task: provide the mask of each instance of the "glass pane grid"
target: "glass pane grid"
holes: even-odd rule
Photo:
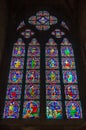
[[[29,43],[27,54],[26,72],[25,90],[24,91],[24,98],[23,111],[22,118],[27,119],[27,118],[30,119],[36,119],[40,117],[40,101],[39,103],[40,99],[40,48],[39,44],[35,38]]]
[[[62,115],[63,117],[62,112],[62,99],[61,92],[60,77],[59,65],[58,52],[57,46],[56,44],[52,38],[50,38],[48,43],[46,45],[46,53],[45,51],[46,59],[45,63],[46,67],[46,72],[45,70],[46,78],[46,118],[49,119],[61,119],[63,118]]]
[[[20,104],[21,104],[20,100],[21,100],[22,82],[23,78],[23,71],[24,63],[25,49],[25,45],[22,40],[23,39],[19,38],[16,43],[14,43],[12,54],[11,62],[10,64],[10,68],[8,80],[8,83],[6,91],[5,105],[4,108],[3,118],[19,118]]]
[[[78,86],[78,82],[76,70],[75,62],[74,58],[73,49],[71,45],[66,45],[67,44],[69,43],[64,43],[65,45],[61,45],[61,54],[62,56],[61,61],[62,69],[63,79],[64,87],[65,99],[65,103],[66,115],[67,119],[78,119],[82,118],[82,112],[80,100]]]

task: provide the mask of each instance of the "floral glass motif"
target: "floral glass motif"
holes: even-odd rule
[[[30,29],[26,29],[24,32],[21,32],[21,35],[25,36],[23,37],[27,39],[30,38],[33,34],[34,36],[34,31],[33,33]]]
[[[25,55],[25,47],[23,46],[14,46],[13,51],[13,55],[11,56],[20,57]]]
[[[9,81],[7,82],[12,83],[22,83],[22,79],[23,75],[22,71],[16,70],[11,70],[9,74]]]
[[[47,105],[46,109],[46,113],[47,119],[62,119],[62,105],[60,101],[47,101],[46,107]]]
[[[56,57],[55,56],[57,57],[58,56],[58,52],[57,47],[53,46],[48,46],[50,47],[46,47],[46,56]]]
[[[74,56],[72,46],[61,46],[61,55],[65,57],[69,57]]]
[[[25,22],[23,21],[21,22],[20,22],[19,26],[17,27],[17,31],[18,30],[24,27],[25,26]]]
[[[69,31],[69,27],[67,25],[64,21],[61,21],[61,26],[67,30]]]
[[[27,62],[27,69],[40,69],[40,61],[39,63],[40,59],[39,57],[28,57]]]
[[[82,110],[80,101],[67,101],[65,102],[66,110],[66,114],[68,119],[73,119],[82,118]]]
[[[6,98],[7,99],[20,99],[21,93],[21,85],[8,85],[7,89]]]
[[[49,84],[47,85],[46,86],[46,99],[49,100],[57,100],[61,99],[61,90],[60,85],[54,84]]]
[[[38,71],[34,70],[27,70],[26,77],[26,83],[39,83],[40,76],[39,71],[38,69]]]
[[[28,23],[33,24],[31,25],[35,25],[38,30],[48,30],[49,29],[51,25],[53,25],[57,23],[57,18],[54,16],[50,16],[50,14],[46,11],[40,11],[36,13],[36,16],[32,16],[28,19]]]
[[[3,118],[18,118],[19,117],[20,103],[19,101],[5,101],[5,106],[4,111]]]
[[[57,71],[53,70],[46,70],[46,83],[59,83],[60,81],[60,75],[58,69]]]
[[[68,45],[66,46],[71,45],[72,45],[67,38],[63,38],[63,40],[61,44],[62,45]]]
[[[23,69],[24,65],[24,58],[12,58],[11,63],[10,69]]]
[[[48,46],[56,46],[57,45],[55,41],[53,40],[55,39],[50,38],[48,42],[45,44]]]
[[[63,38],[61,37],[65,35],[66,34],[59,29],[55,29],[51,34],[55,36],[57,38]]]
[[[36,38],[33,38],[29,44],[30,47],[30,45],[33,46],[39,46],[40,45],[37,40]]]
[[[66,70],[66,72],[64,69],[63,74],[63,79],[64,83],[77,83],[77,78],[76,71],[74,70],[68,70],[70,71]]]
[[[40,56],[40,50],[39,46],[29,46],[28,51],[28,56]]]
[[[65,85],[65,98],[68,100],[75,100],[79,99],[79,95],[78,86],[76,85]]]
[[[58,69],[59,67],[58,58],[51,57],[53,58],[46,58],[46,69]]]
[[[39,118],[39,112],[40,108],[39,110],[40,105],[39,107],[39,101],[26,101],[24,102],[23,113],[23,117],[24,119],[31,118],[29,119],[33,118],[31,119]]]
[[[29,84],[25,86],[25,94],[24,99],[35,99],[33,100],[38,99],[39,99],[39,97],[40,91],[39,93],[40,89],[39,91],[39,85],[37,84]]]
[[[75,63],[74,58],[62,58],[62,69],[75,69]]]
[[[13,44],[15,45],[22,46],[20,45],[25,45],[25,44],[22,39],[23,38],[18,38],[17,42]]]

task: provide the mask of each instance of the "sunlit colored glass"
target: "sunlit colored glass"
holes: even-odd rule
[[[23,38],[18,38],[17,42],[13,44],[15,45],[22,46],[20,45],[25,45],[25,44],[22,39]]]
[[[19,117],[20,103],[19,101],[5,101],[5,106],[4,111],[3,118],[18,118]]]
[[[66,34],[59,29],[55,29],[51,34],[55,36],[57,38],[63,38],[61,37],[65,35]]]
[[[69,31],[69,27],[67,25],[64,21],[61,21],[61,26]]]
[[[46,56],[51,56],[52,57],[56,56],[57,58],[58,54],[58,51],[56,47],[50,46],[48,47],[46,47]]]
[[[63,71],[63,79],[64,83],[77,83],[77,78],[76,71],[73,70],[73,71],[68,70],[70,71],[66,70],[68,71]]]
[[[65,102],[66,110],[66,115],[68,119],[73,119],[82,118],[82,112],[81,105],[80,101],[67,101]]]
[[[53,40],[55,39],[50,38],[48,42],[47,41],[46,46],[56,46],[57,45],[55,41]]]
[[[25,36],[23,37],[26,38],[26,39],[32,37],[30,36],[34,35],[34,31],[33,33],[30,29],[27,29],[23,32],[21,32],[21,35]]]
[[[47,119],[62,119],[62,105],[60,101],[47,101],[46,104],[47,102],[46,107],[47,105],[46,109],[46,113]]]
[[[25,55],[25,50],[24,46],[14,46],[13,51],[12,57],[13,56],[17,56],[15,57],[19,56],[20,56],[20,57]]]
[[[23,21],[21,22],[20,22],[19,26],[17,27],[17,31],[18,30],[24,27],[25,26],[25,22]]]
[[[76,85],[65,85],[65,98],[69,100],[75,100],[79,99],[79,95],[78,86]]]
[[[29,119],[33,118],[31,119],[39,118],[40,108],[39,110],[40,104],[39,106],[39,101],[26,101],[24,102],[23,111],[23,116],[22,114],[23,118],[28,119],[26,118],[31,118]]]
[[[56,58],[46,58],[46,69],[58,69],[59,67],[58,59]]]
[[[21,85],[8,85],[7,89],[6,98],[7,99],[20,99],[21,95]]]
[[[27,69],[40,69],[40,61],[39,63],[40,59],[39,57],[30,57],[32,58],[28,57],[27,62]]]
[[[27,99],[39,99],[40,90],[38,89],[40,89],[38,84],[29,84],[25,86],[25,94],[24,98]]]
[[[63,38],[62,43],[61,41],[61,45],[65,45],[63,46],[68,45],[66,46],[71,45],[72,45],[67,38]]]
[[[49,100],[57,100],[61,99],[61,90],[60,85],[54,84],[49,84],[47,85],[46,86],[46,99]]]
[[[74,56],[72,47],[68,46],[62,46],[61,49],[61,55],[65,57],[67,57]]]
[[[74,58],[62,58],[62,69],[75,69],[75,63]]]
[[[9,81],[7,82],[12,83],[22,83],[23,72],[18,70],[11,70],[9,74]]]
[[[12,58],[11,63],[10,69],[23,69],[24,65],[24,58]]]
[[[38,71],[34,70],[27,70],[26,77],[26,83],[39,83],[40,76],[39,71],[38,69]]]
[[[30,45],[33,46],[39,46],[40,45],[37,40],[36,38],[33,38],[29,44],[30,47]]]
[[[46,83],[59,83],[60,82],[60,78],[59,71],[52,70],[48,70],[47,72],[46,70]]]
[[[40,50],[38,46],[29,46],[28,51],[28,56],[40,56]]]
[[[33,25],[35,25],[38,30],[48,30],[50,27],[50,25],[53,25],[57,23],[57,18],[54,16],[50,16],[50,14],[46,11],[40,11],[36,13],[36,16],[31,16],[28,20],[29,23]]]

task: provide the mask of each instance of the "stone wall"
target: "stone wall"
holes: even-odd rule
[[[3,53],[4,47],[6,40],[6,33],[7,29],[6,31],[7,23],[7,19],[8,15],[7,11],[8,13],[6,2],[5,0],[0,0],[0,60],[1,62],[1,58]]]

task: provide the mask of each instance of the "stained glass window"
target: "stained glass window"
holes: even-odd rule
[[[25,22],[23,21],[21,22],[20,22],[19,26],[17,27],[17,31],[18,30],[24,27],[25,26]]]
[[[63,118],[62,109],[61,94],[60,76],[59,68],[59,64],[58,51],[57,45],[53,39],[51,39],[53,38],[49,39],[48,43],[46,43],[46,49],[45,53],[46,59],[46,73],[45,71],[46,77],[46,115],[47,119],[61,119]]]
[[[46,104],[46,114],[48,119],[62,119],[62,105],[60,101],[47,101]]]
[[[6,118],[18,118],[19,117],[20,103],[19,101],[14,101],[8,100],[10,101],[5,101],[5,105],[3,117]]]
[[[28,23],[33,24],[31,25],[35,25],[38,30],[48,30],[49,29],[51,25],[53,25],[57,23],[57,18],[55,16],[51,16],[47,11],[40,11],[36,13],[36,16],[32,16],[28,19]]]
[[[46,59],[46,73],[45,71],[46,77],[46,115],[47,119],[62,119],[63,117],[62,111],[63,112],[62,104],[64,104],[62,101],[62,98],[64,101],[63,95],[61,95],[61,90],[64,89],[65,97],[65,103],[66,114],[67,118],[82,118],[82,112],[81,105],[79,99],[78,81],[76,71],[75,61],[74,58],[74,54],[73,50],[72,45],[68,40],[67,38],[63,38],[63,41],[59,44],[55,43],[53,39],[49,39],[48,43],[46,43],[46,49],[45,53]],[[61,87],[62,84],[60,80],[61,79],[60,74],[61,72],[59,68],[61,67],[61,66],[59,67],[59,63],[60,59],[58,58],[62,58],[61,59],[62,71],[63,79],[64,88]],[[59,31],[61,30],[56,30],[56,33],[55,31],[51,34],[55,35],[56,38],[62,38],[62,35],[65,34]],[[61,57],[59,55],[59,49],[61,46]],[[73,105],[73,109],[72,107]]]
[[[52,35],[53,35],[57,38],[63,38],[61,37],[65,35],[66,34],[59,29],[55,29],[52,33]]]
[[[22,20],[17,28],[18,37],[19,36],[23,37],[18,39],[13,45],[13,48],[12,55],[10,63],[8,79],[7,84],[5,101],[3,113],[3,118],[16,118],[31,119],[35,119],[40,120],[42,113],[43,112],[46,116],[46,120],[53,119],[65,119],[63,118],[72,119],[79,119],[83,118],[82,114],[82,110],[79,92],[79,89],[77,73],[77,69],[74,56],[74,52],[72,44],[67,37],[66,31],[68,33],[70,30],[68,25],[63,21],[59,21],[57,17],[53,16],[47,11],[38,11],[36,14],[28,18],[28,22]],[[33,25],[36,27],[37,31],[33,32]],[[31,26],[31,29],[27,28]],[[47,40],[49,42],[43,42]],[[40,93],[40,91],[42,95],[43,94],[41,97]],[[32,37],[36,36],[36,38]],[[42,32],[45,31],[47,32]],[[37,33],[39,32],[40,34]]]
[[[82,118],[82,114],[81,103],[79,100],[80,99],[79,94],[78,86],[78,82],[75,63],[74,56],[74,54],[72,45],[68,40],[67,38],[64,38],[61,44],[61,56],[62,56],[61,60],[62,68],[63,79],[64,87],[65,99],[65,103],[66,115],[68,119]]]
[[[30,118],[34,119],[35,118],[39,118],[39,111],[40,113],[39,108],[40,104],[39,106],[39,101],[26,101],[24,102],[23,111],[23,118],[25,119]]]
[[[22,117],[25,119],[30,118],[32,119],[39,118],[40,110],[40,101],[39,103],[40,99],[40,48],[39,44],[35,38],[28,44],[27,57],[26,72],[25,90],[24,93],[24,97],[23,112]]]
[[[69,27],[67,25],[64,21],[61,21],[61,26],[67,30],[69,31]]]
[[[26,39],[32,37],[30,36],[34,35],[34,31],[33,33],[30,29],[27,29],[23,32],[21,32],[21,35],[25,36],[23,37],[26,38]]]
[[[66,110],[66,114],[68,119],[73,119],[76,118],[74,119],[78,118],[82,118],[82,114],[81,103],[80,101],[67,101],[65,102]]]
[[[79,99],[79,95],[78,86],[76,85],[65,85],[65,98],[69,100],[75,100]]]
[[[24,64],[25,50],[25,46],[23,40],[19,38],[16,43],[14,43],[13,51],[12,53],[12,57],[10,65],[9,77],[8,78],[8,83],[6,95],[5,104],[3,118],[19,118],[19,114],[21,101],[20,102],[21,96],[22,86],[23,72]]]

